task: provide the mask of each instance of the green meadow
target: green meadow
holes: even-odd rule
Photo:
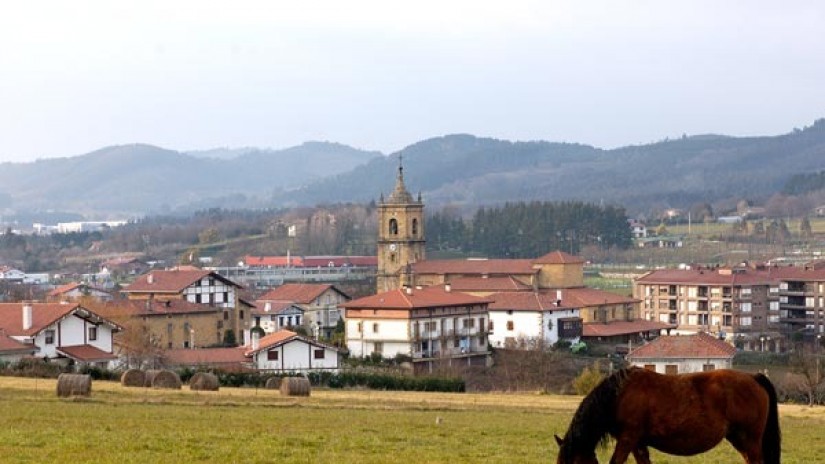
[[[480,463],[524,463],[555,462],[556,448],[552,433],[563,434],[580,398],[537,394],[459,394],[321,390],[314,390],[309,398],[282,397],[277,391],[225,388],[218,392],[165,391],[125,388],[113,382],[94,381],[91,399],[57,399],[55,392],[55,381],[0,377],[0,461],[7,463],[177,463],[182,462],[217,463]],[[786,405],[780,406],[784,440],[783,463],[823,462],[825,454],[825,409]],[[743,461],[725,442],[709,453],[685,459],[652,452],[654,463],[734,463]],[[608,461],[609,449],[600,454],[601,463]]]

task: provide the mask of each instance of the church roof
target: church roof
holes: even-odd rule
[[[384,203],[387,204],[406,204],[417,203],[411,194],[408,192],[404,183],[403,174],[403,167],[399,162],[398,174],[395,187],[393,191]]]

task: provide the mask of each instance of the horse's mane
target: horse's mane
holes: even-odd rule
[[[559,453],[564,457],[566,462],[573,462],[573,458],[577,455],[591,452],[598,446],[605,446],[610,436],[609,433],[615,422],[615,414],[618,396],[633,368],[620,370],[604,379],[585,397],[575,413],[564,439]]]

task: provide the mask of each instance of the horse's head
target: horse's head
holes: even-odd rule
[[[566,450],[565,445],[565,441],[557,435],[554,435],[556,441],[559,446],[559,452],[557,460],[557,464],[598,464],[598,461],[596,457],[595,450],[588,452],[582,452],[574,453],[571,457],[568,453],[562,452]]]

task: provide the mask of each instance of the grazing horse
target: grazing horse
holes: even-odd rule
[[[560,447],[557,464],[598,464],[595,450],[598,444],[605,445],[611,436],[617,441],[609,464],[624,464],[631,453],[638,464],[650,464],[648,446],[669,454],[688,456],[708,451],[726,438],[744,458],[747,464],[780,464],[780,437],[776,392],[767,377],[761,374],[751,374],[730,370],[721,370],[679,375],[663,375],[644,369],[634,367],[621,370],[603,380],[580,404],[563,439],[554,436]]]

